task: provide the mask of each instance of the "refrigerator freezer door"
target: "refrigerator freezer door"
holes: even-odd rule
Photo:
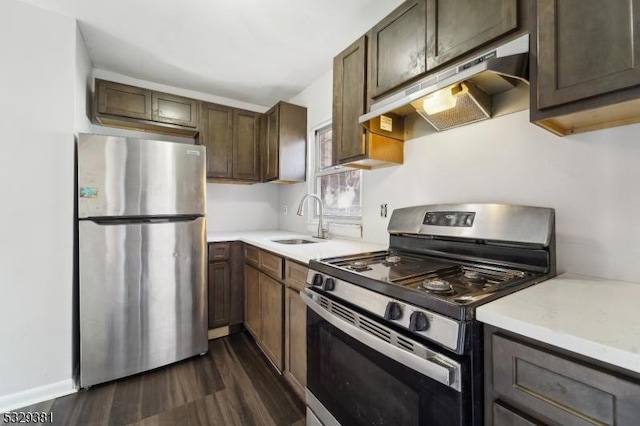
[[[80,134],[78,140],[78,218],[123,216],[127,217],[138,216],[204,215],[206,211],[206,177],[205,160],[206,154],[204,146],[159,141]]]
[[[79,223],[80,385],[86,387],[162,366],[207,351],[206,242],[205,219],[201,217],[190,221],[174,222],[100,225],[88,220]]]

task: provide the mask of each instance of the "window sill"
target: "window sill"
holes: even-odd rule
[[[330,236],[343,237],[353,239],[362,239],[362,224],[353,224],[334,222],[328,222],[328,232]],[[307,222],[307,230],[311,232],[315,235],[317,231],[318,226],[318,222],[317,221],[313,222]]]

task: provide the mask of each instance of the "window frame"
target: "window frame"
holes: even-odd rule
[[[327,130],[332,130],[332,122],[329,120],[313,127],[310,132],[314,144],[313,157],[310,162],[310,168],[312,175],[309,180],[309,192],[320,195],[320,188],[319,181],[321,177],[351,171],[357,171],[360,175],[360,189],[359,193],[361,210],[361,215],[355,216],[330,215],[325,213],[324,218],[325,222],[346,225],[361,225],[363,216],[362,207],[362,196],[363,176],[362,169],[344,166],[345,165],[332,165],[322,168],[320,163],[321,159],[320,146],[318,135]],[[314,203],[314,223],[317,223],[319,216],[319,208],[317,203]]]

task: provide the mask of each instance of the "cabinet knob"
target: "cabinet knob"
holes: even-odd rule
[[[410,315],[409,330],[414,332],[417,331],[426,331],[429,327],[429,322],[427,316],[423,312],[415,311]]]

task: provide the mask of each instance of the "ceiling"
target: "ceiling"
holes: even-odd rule
[[[180,0],[20,0],[26,3],[76,18],[94,67],[149,81],[202,92],[269,107],[280,100],[289,99],[331,68],[332,58],[400,4],[402,0]]]

